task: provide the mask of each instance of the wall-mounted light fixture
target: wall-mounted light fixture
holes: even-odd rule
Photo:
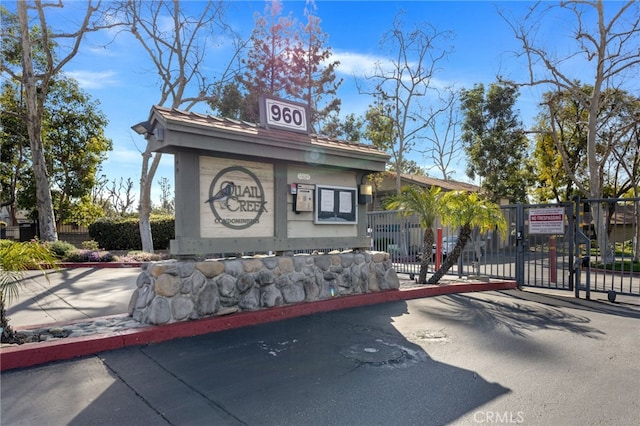
[[[131,127],[138,134],[142,135],[146,138],[153,135],[159,141],[164,141],[164,128],[160,127],[153,127],[148,121],[144,121],[137,124]]]
[[[152,134],[152,128],[151,124],[147,121],[143,121],[143,122],[138,123],[131,127],[135,132],[146,137],[148,135]]]
[[[359,186],[358,201],[359,204],[367,204],[371,202],[372,200],[372,193],[373,189],[372,185],[368,184],[360,184]]]

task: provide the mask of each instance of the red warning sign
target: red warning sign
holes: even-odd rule
[[[562,207],[558,208],[552,208],[530,209],[529,212],[529,234],[564,234],[565,230],[565,209]]]

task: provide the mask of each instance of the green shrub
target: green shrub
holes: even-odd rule
[[[77,248],[72,244],[64,241],[56,241],[52,242],[46,243],[50,251],[58,258],[63,258],[70,252]]]
[[[99,245],[97,241],[93,240],[89,240],[87,241],[83,241],[82,244],[82,248],[87,250],[98,251],[99,249]]]
[[[100,247],[106,250],[141,250],[142,246],[139,231],[139,220],[135,218],[115,219],[105,218],[97,221],[89,226],[89,234],[93,240],[97,242]],[[175,237],[175,222],[173,216],[151,216],[151,227],[154,245],[154,249],[162,250],[169,248],[169,241]]]

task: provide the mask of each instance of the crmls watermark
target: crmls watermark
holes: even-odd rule
[[[476,411],[473,415],[474,422],[481,424],[523,424],[525,420],[523,412],[519,411],[516,412],[512,411],[506,411],[502,412],[494,411]]]

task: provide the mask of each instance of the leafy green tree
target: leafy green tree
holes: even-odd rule
[[[12,225],[17,225],[15,214],[17,209],[16,203],[18,191],[21,187],[21,179],[28,173],[29,165],[28,159],[29,141],[22,107],[20,103],[19,85],[7,79],[3,84],[0,96],[0,207],[8,207]]]
[[[551,200],[566,201],[581,192],[580,187],[585,188],[589,187],[589,179],[587,157],[587,124],[589,112],[571,91],[545,92],[542,112],[538,115],[538,122],[534,132],[536,136],[536,148],[534,152],[535,167],[538,183],[536,193],[542,201]],[[619,197],[632,187],[635,179],[633,169],[626,166],[634,164],[636,151],[635,145],[638,122],[637,118],[640,113],[640,99],[624,91],[608,89],[604,91],[599,116],[600,126],[597,139],[597,160],[603,170],[603,197]],[[585,84],[583,88],[584,96],[589,96],[593,88]]]
[[[378,101],[375,105],[370,106],[365,115],[366,125],[364,133],[364,137],[380,150],[388,152],[393,150],[394,141],[398,138],[398,129],[391,115],[391,107]],[[394,156],[395,161],[398,156]]]
[[[384,208],[391,210],[398,210],[400,215],[405,216],[416,215],[423,230],[423,242],[421,252],[421,262],[418,280],[419,284],[425,284],[429,263],[432,257],[432,247],[434,243],[434,238],[433,225],[439,214],[439,203],[441,188],[436,186],[426,189],[416,186],[403,187],[400,193],[391,196],[384,201]]]
[[[93,214],[89,214],[91,209],[89,197],[97,179],[97,172],[101,163],[106,159],[106,153],[112,149],[112,141],[105,136],[104,131],[108,123],[106,116],[100,111],[98,102],[91,99],[90,95],[82,91],[75,80],[59,78],[52,83],[45,105],[46,110],[43,124],[44,142],[46,153],[47,168],[54,193],[54,206],[58,220],[64,223],[69,221],[73,215],[77,219],[88,215],[87,220],[91,220],[91,216],[101,215],[100,209],[93,209]]]
[[[528,140],[514,107],[518,96],[518,90],[512,85],[501,83],[492,83],[487,92],[483,84],[476,84],[472,90],[461,90],[461,109],[464,115],[462,139],[464,149],[468,157],[467,174],[469,178],[474,179],[478,176],[482,178],[481,187],[491,194],[493,200],[496,201],[501,198],[507,198],[513,202],[526,202],[530,178],[527,162],[528,154]]]
[[[356,116],[356,115],[352,113],[345,116],[342,121],[337,114],[331,114],[328,119],[324,122],[323,127],[320,132],[322,135],[338,139],[346,140],[355,142],[359,142],[364,136],[364,122],[362,118]]]
[[[72,28],[69,20],[64,21],[68,27],[61,31],[55,31],[49,27],[48,18],[54,9],[64,7],[63,2],[51,3],[18,1],[16,17],[10,14],[2,13],[3,22],[0,33],[1,42],[8,47],[3,49],[0,65],[0,72],[21,83],[24,97],[25,119],[30,146],[33,175],[35,182],[37,210],[40,235],[44,241],[57,241],[56,223],[49,178],[47,174],[45,152],[42,137],[42,126],[45,102],[55,76],[59,75],[64,67],[77,53],[86,33],[116,26],[115,22],[102,20],[99,8],[89,2],[80,24]],[[37,22],[37,26],[30,26],[32,21]],[[65,40],[60,45],[57,40]]]
[[[458,238],[453,250],[449,253],[439,269],[429,278],[428,284],[436,284],[442,278],[457,261],[466,245],[470,240],[472,231],[476,228],[481,232],[486,232],[496,230],[506,237],[507,222],[499,206],[491,201],[482,199],[478,193],[470,193],[463,191],[452,191],[443,194],[439,199],[438,209],[443,224],[459,230]]]
[[[15,333],[9,323],[9,319],[6,314],[6,307],[13,299],[18,297],[21,283],[27,270],[35,268],[42,270],[49,269],[55,267],[56,261],[55,257],[48,247],[38,242],[25,242],[21,243],[8,240],[0,240],[0,321],[1,343],[15,343]]]
[[[544,94],[544,105],[546,110],[550,106],[557,113],[552,117],[544,110],[538,116],[535,130],[535,148],[532,156],[536,178],[536,186],[533,191],[539,201],[547,201],[554,200],[558,202],[570,200],[576,193],[576,188],[573,179],[567,174],[566,170],[571,170],[575,178],[585,183],[588,179],[586,169],[586,152],[587,130],[584,124],[589,114],[569,92],[557,93],[548,92]],[[559,133],[557,138],[553,138],[552,129]]]
[[[112,149],[112,143],[103,133],[108,121],[99,109],[97,102],[92,100],[90,96],[81,90],[74,79],[65,79],[62,75],[50,82],[50,88],[45,101],[41,124],[47,174],[50,184],[55,216],[60,223],[72,221],[83,224],[88,223],[104,214],[99,207],[91,205],[90,195],[97,181],[97,171],[107,152]],[[2,131],[6,132],[7,138],[3,140],[3,151],[11,151],[8,159],[19,183],[13,189],[20,207],[33,212],[37,211],[36,183],[32,169],[16,167],[20,162],[27,163],[32,160],[30,147],[25,143],[28,139],[25,126],[18,123],[25,118],[25,108],[20,103],[20,93],[12,90],[0,99],[4,111],[0,116],[7,125]],[[3,169],[0,179],[6,180],[7,176]]]
[[[209,102],[209,106],[215,110],[219,116],[239,120],[246,119],[246,101],[244,96],[241,91],[237,82],[230,82],[225,84],[221,92],[221,96]]]
[[[516,21],[506,18],[522,48],[521,55],[526,58],[528,79],[518,84],[528,86],[540,86],[555,92],[571,92],[572,96],[589,113],[586,122],[587,135],[586,150],[588,185],[584,185],[579,178],[573,182],[584,196],[594,199],[603,198],[609,156],[615,152],[610,145],[602,152],[602,138],[603,121],[616,114],[617,107],[603,115],[603,105],[612,105],[607,99],[607,88],[637,91],[637,77],[640,73],[640,57],[638,53],[638,38],[640,34],[640,3],[636,1],[610,2],[598,1],[575,1],[561,2],[552,6],[540,2],[528,10],[525,19]],[[559,54],[557,49],[550,49],[537,37],[542,33],[535,30],[543,20],[553,13],[552,19],[568,23],[564,27],[570,30],[566,34],[558,36],[558,40],[568,46]],[[613,263],[614,255],[608,236],[603,204],[590,202],[591,214],[595,221],[596,232],[603,263]],[[578,71],[594,78],[586,82],[593,88],[586,94],[582,82],[575,77]],[[556,113],[549,104],[549,117]],[[565,164],[565,170],[570,177],[572,172]],[[606,137],[613,143],[617,137]],[[557,137],[558,133],[552,131],[552,137]]]

